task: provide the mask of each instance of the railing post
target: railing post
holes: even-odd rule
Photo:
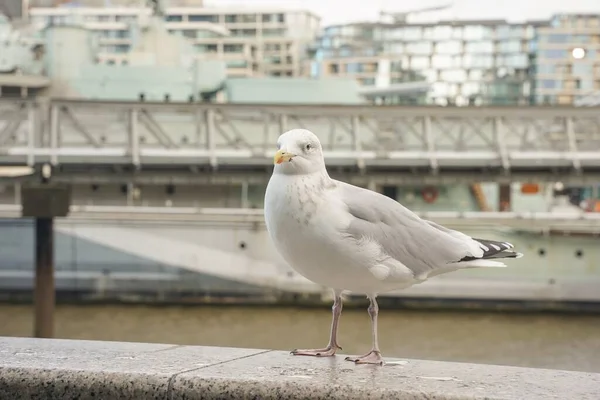
[[[130,118],[129,131],[129,149],[132,162],[133,166],[140,167],[140,154],[139,127],[139,120],[138,109],[132,108],[129,114]]]
[[[427,148],[428,155],[431,169],[433,173],[438,173],[438,163],[435,157],[435,152],[434,135],[432,130],[431,117],[429,116],[423,116],[423,132]]]
[[[359,169],[363,172],[366,167],[364,160],[362,156],[362,149],[360,133],[360,116],[353,116],[351,120],[351,130],[353,142],[353,151],[355,152],[356,162]]]
[[[50,104],[50,147],[51,155],[50,160],[52,165],[56,166],[58,163],[58,139],[59,117],[59,110],[57,106]]]
[[[205,117],[207,140],[207,149],[209,153],[209,162],[212,168],[217,168],[217,160],[215,150],[215,132],[214,119],[215,113],[214,109],[208,108],[205,113]]]
[[[29,101],[27,104],[28,121],[27,140],[28,145],[27,162],[27,166],[35,166],[35,155],[36,137],[35,133],[36,127],[36,105],[33,101]]]

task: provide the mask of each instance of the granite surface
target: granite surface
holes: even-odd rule
[[[318,358],[293,356],[286,352],[264,350],[156,344],[0,337],[0,400],[41,399],[170,399],[437,399],[461,399],[535,400],[539,399],[582,400],[600,400],[600,374],[555,370],[415,360],[389,360],[386,366],[358,365],[345,361],[342,355],[332,358]]]

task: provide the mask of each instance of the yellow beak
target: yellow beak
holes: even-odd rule
[[[274,157],[274,164],[280,164],[286,161],[289,161],[296,155],[291,153],[280,150],[278,151],[277,151]]]

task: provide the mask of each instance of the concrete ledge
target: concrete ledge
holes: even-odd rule
[[[406,364],[379,366],[357,366],[344,360],[343,356],[328,358],[295,357],[286,352],[263,350],[155,344],[0,337],[0,399],[95,399],[250,399],[397,399],[476,400],[480,399],[515,400],[557,399],[564,400],[600,399],[600,374],[593,373],[414,360],[406,360]]]

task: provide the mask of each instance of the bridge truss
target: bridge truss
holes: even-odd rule
[[[293,128],[308,128],[320,137],[332,175],[357,177],[363,176],[389,183],[452,181],[557,181],[586,183],[600,180],[600,108],[548,107],[473,107],[457,108],[398,106],[363,106],[165,103],[89,101],[59,99],[45,100],[0,99],[0,165],[40,165],[48,162],[58,167],[58,177],[74,181],[85,181],[92,170],[96,178],[109,180],[116,176],[130,175],[141,181],[203,182],[208,179],[233,181],[264,180],[268,176],[278,134]]]

